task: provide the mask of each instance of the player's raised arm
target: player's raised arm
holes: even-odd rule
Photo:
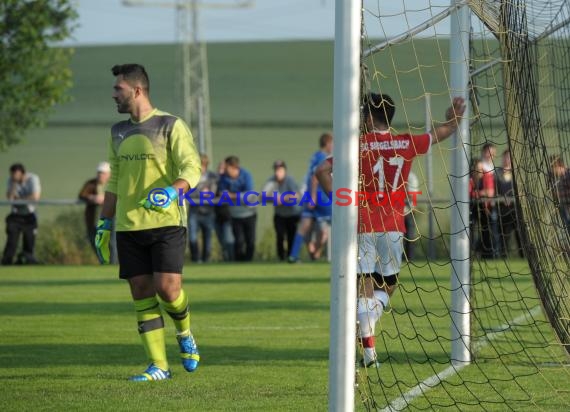
[[[460,97],[454,97],[452,104],[446,111],[446,122],[440,125],[433,130],[433,144],[439,143],[446,139],[450,136],[457,130],[458,124],[464,113],[466,108],[464,99]]]

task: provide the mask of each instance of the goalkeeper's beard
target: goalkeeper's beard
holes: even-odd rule
[[[124,101],[114,100],[116,101],[117,109],[118,113],[131,113],[131,100],[129,99],[122,100]]]

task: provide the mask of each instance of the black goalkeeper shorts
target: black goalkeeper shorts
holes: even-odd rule
[[[186,247],[186,228],[179,226],[170,226],[159,228],[136,231],[122,231],[116,233],[119,267],[119,278],[126,279],[140,275],[150,275],[157,272],[164,273],[174,273],[181,274],[184,262],[184,254]]]

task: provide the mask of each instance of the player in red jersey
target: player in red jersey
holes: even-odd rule
[[[372,94],[365,99],[363,113],[365,124],[364,132],[360,139],[360,156],[359,191],[364,193],[359,202],[358,235],[359,239],[358,264],[358,300],[357,304],[358,332],[363,348],[363,358],[359,363],[364,367],[378,367],[375,345],[375,327],[396,288],[402,259],[404,224],[404,212],[406,193],[405,188],[414,157],[424,154],[429,150],[431,144],[437,144],[453,134],[465,110],[465,104],[462,98],[456,97],[446,112],[446,121],[438,126],[429,134],[412,135],[408,134],[394,135],[389,128],[395,112],[395,104],[387,94]],[[329,158],[316,169],[316,176],[325,192],[332,192],[332,173],[333,159]]]

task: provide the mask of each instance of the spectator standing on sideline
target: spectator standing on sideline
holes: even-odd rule
[[[287,257],[292,246],[295,234],[300,217],[301,209],[296,203],[292,205],[284,205],[280,201],[291,202],[295,199],[298,199],[299,191],[298,186],[293,178],[287,174],[287,168],[285,162],[281,160],[278,160],[273,163],[274,175],[267,180],[262,190],[268,199],[272,199],[273,194],[275,199],[274,206],[274,227],[276,235],[276,249],[279,260],[284,261]],[[287,192],[291,192],[290,194],[282,195]]]
[[[219,190],[222,196],[226,193],[233,204],[229,209],[235,241],[235,259],[238,261],[252,261],[254,256],[255,248],[256,225],[257,215],[255,208],[246,204],[245,192],[254,191],[254,183],[253,178],[250,172],[240,166],[240,162],[238,156],[230,156],[225,159],[225,172],[221,177],[219,183]],[[249,203],[257,200],[249,199]]]
[[[202,172],[196,188],[190,196],[197,205],[190,205],[188,215],[189,245],[191,258],[192,262],[209,262],[211,254],[211,245],[212,235],[215,225],[215,207],[207,204],[200,204],[200,193],[205,192],[215,194],[217,189],[217,175],[208,169],[209,159],[205,153],[200,154]],[[200,254],[198,243],[198,232],[202,233],[202,250]]]
[[[479,223],[480,227],[480,236],[479,249],[475,248],[476,252],[480,252],[482,258],[490,259],[499,257],[497,253],[499,245],[500,237],[495,240],[492,236],[492,212],[498,214],[494,198],[496,194],[496,186],[495,173],[486,170],[483,160],[476,160],[471,189],[471,197],[473,205],[475,208],[476,219]],[[498,233],[498,226],[495,231]],[[496,224],[498,225],[498,218]]]
[[[501,243],[498,207],[495,200],[489,199],[484,202],[484,212],[481,216],[482,242],[482,258],[493,259],[500,257],[501,253]],[[483,145],[481,153],[481,159],[483,167],[483,174],[484,193],[479,193],[483,197],[493,198],[497,194],[495,169],[494,160],[496,156],[496,146],[492,143],[487,143]]]
[[[562,219],[568,231],[570,231],[570,170],[566,167],[564,162],[561,157],[557,155],[553,155],[551,158],[553,180],[555,189],[553,194],[558,204],[559,211]]]
[[[222,252],[223,260],[227,262],[235,261],[235,237],[234,239],[230,210],[230,206],[224,203],[215,207],[214,214],[215,212],[215,230]],[[226,170],[225,161],[221,161],[218,166],[217,183],[217,190],[216,195],[220,196],[219,182],[222,175],[224,175]]]
[[[84,221],[85,221],[87,237],[94,251],[95,249],[95,239],[97,222],[104,199],[105,188],[110,177],[111,173],[110,163],[106,162],[100,162],[97,167],[96,172],[96,177],[89,180],[82,187],[78,196],[79,199],[86,203],[84,214]],[[111,237],[111,263],[116,263],[116,247],[115,236]]]
[[[481,238],[481,224],[482,204],[479,200],[481,190],[483,186],[482,179],[484,175],[482,161],[478,158],[471,160],[469,185],[470,205],[470,237],[471,249],[475,254],[476,256],[480,256],[482,251]]]
[[[483,164],[483,168],[484,172],[494,172],[495,170],[494,160],[496,157],[496,146],[492,143],[489,142],[484,144],[481,150],[481,161]]]
[[[324,160],[332,154],[333,146],[333,136],[329,133],[323,133],[319,139],[319,150],[313,154],[310,160],[308,169],[305,180],[305,190],[309,192],[313,203],[305,202],[292,247],[289,253],[288,262],[293,263],[298,262],[302,245],[305,241],[308,247],[308,251],[312,260],[316,260],[320,258],[322,250],[328,239],[329,231],[329,225],[332,213],[332,203],[318,182],[315,176],[315,170]],[[316,225],[316,238],[314,243],[311,238],[314,225]]]
[[[518,219],[514,197],[515,195],[512,168],[511,155],[509,150],[505,150],[502,155],[502,166],[496,169],[496,177],[497,193],[499,197],[499,221],[502,257],[508,257],[508,252],[510,249],[510,242],[513,232],[517,243],[517,253],[519,257],[523,258],[523,253],[520,230],[520,223]]]
[[[6,231],[7,237],[2,259],[2,265],[11,265],[17,252],[20,235],[22,233],[23,241],[23,247],[22,252],[18,255],[16,263],[21,264],[39,264],[34,253],[36,236],[37,232],[37,217],[35,211],[35,206],[31,204],[13,204],[10,213],[6,218]],[[41,192],[41,186],[39,177],[35,174],[26,172],[24,165],[20,163],[15,163],[9,168],[10,174],[7,185],[7,200],[24,200],[33,202],[37,202],[40,198]]]

